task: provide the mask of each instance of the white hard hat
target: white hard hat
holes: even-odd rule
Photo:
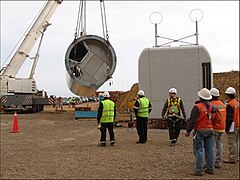
[[[169,91],[169,93],[173,93],[177,94],[177,90],[174,88],[170,88]]]
[[[219,97],[220,95],[219,90],[216,88],[212,88],[210,91],[211,95],[214,96]]]
[[[236,94],[236,90],[232,87],[228,87],[225,92],[225,94]]]
[[[110,96],[109,92],[105,91],[103,94],[103,97],[108,97],[106,98],[110,97]]]
[[[137,95],[144,96],[144,91],[143,90],[139,90],[138,93],[139,94]]]
[[[201,89],[198,93],[198,96],[203,99],[206,100],[211,100],[212,98],[212,96],[210,92],[207,88],[205,88]]]

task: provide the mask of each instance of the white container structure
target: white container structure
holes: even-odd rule
[[[206,48],[203,46],[196,45],[196,46],[163,47],[145,48],[140,55],[139,60],[139,88],[143,90],[147,96],[151,101],[153,108],[149,118],[152,119],[161,119],[161,112],[165,102],[168,97],[168,90],[173,87],[178,90],[178,95],[183,101],[188,118],[192,108],[196,100],[198,100],[197,92],[202,88],[205,87],[209,89],[212,87],[213,83],[212,67],[211,62],[211,58]]]

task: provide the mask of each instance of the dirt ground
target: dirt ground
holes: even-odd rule
[[[205,174],[201,177],[196,177],[191,175],[194,171],[194,158],[192,150],[192,139],[184,137],[184,130],[182,131],[178,142],[175,147],[168,146],[168,131],[161,129],[149,129],[148,140],[147,144],[136,144],[138,137],[135,129],[128,130],[127,127],[119,127],[115,128],[116,144],[112,147],[108,143],[106,147],[98,147],[100,133],[97,129],[97,123],[95,119],[82,119],[74,120],[74,112],[72,108],[65,107],[66,112],[61,113],[55,112],[52,107],[48,107],[45,111],[39,113],[29,114],[17,114],[20,133],[11,133],[13,125],[13,114],[1,114],[1,170],[0,174],[1,179],[239,179],[239,163],[235,164],[225,164],[219,169],[215,169],[214,175]],[[224,136],[224,160],[227,154],[226,136]]]

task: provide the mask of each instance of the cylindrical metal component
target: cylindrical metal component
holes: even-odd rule
[[[111,77],[115,70],[116,66],[116,55],[114,50],[110,43],[104,39],[98,36],[94,35],[85,35],[87,36],[82,36],[74,40],[70,45],[67,50],[65,57],[65,65],[67,72],[67,82],[68,86],[72,93],[81,96],[90,96],[94,95],[96,90],[106,82]]]

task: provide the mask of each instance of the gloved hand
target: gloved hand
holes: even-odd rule
[[[101,124],[98,124],[98,125],[97,129],[101,129]]]
[[[164,116],[162,116],[162,120],[165,121],[166,121],[166,117]]]

